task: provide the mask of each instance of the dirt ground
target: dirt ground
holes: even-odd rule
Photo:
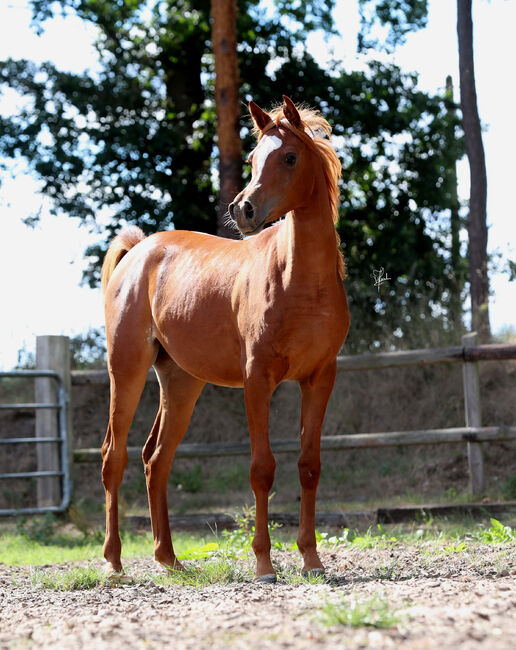
[[[198,588],[186,586],[162,586],[145,579],[145,573],[159,571],[150,559],[126,561],[126,571],[135,579],[134,583],[92,589],[88,591],[57,592],[33,586],[30,567],[0,567],[0,649],[45,648],[128,650],[132,648],[217,649],[228,648],[319,648],[327,650],[346,648],[394,648],[403,650],[444,649],[513,649],[516,636],[516,547],[515,543],[500,545],[472,545],[460,553],[433,550],[401,544],[392,548],[366,549],[340,547],[321,551],[328,572],[326,584],[290,584],[280,581],[276,586],[244,582]],[[366,601],[380,595],[400,617],[399,622],[387,629],[368,627],[326,626],[321,619],[321,607],[328,602],[349,603],[353,600]],[[278,568],[293,568],[299,561],[294,553],[275,551],[273,560]],[[64,566],[43,568],[59,571],[70,567]]]

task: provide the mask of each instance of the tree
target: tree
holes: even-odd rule
[[[44,182],[44,193],[52,198],[55,209],[93,224],[99,210],[111,211],[98,246],[89,250],[91,265],[87,279],[94,285],[107,242],[123,223],[137,223],[147,233],[172,227],[216,232],[216,193],[213,183],[215,129],[214,60],[210,39],[210,0],[147,3],[143,0],[60,0],[60,5],[99,27],[97,46],[101,68],[97,76],[64,74],[49,63],[39,67],[26,60],[0,62],[0,80],[28,99],[21,114],[0,119],[0,152],[7,158],[23,156]],[[319,28],[332,32],[332,2],[313,0],[295,4],[277,0],[275,14],[264,15],[257,0],[239,0],[236,20],[242,106],[253,98],[263,107],[277,101],[283,93],[321,109],[332,124],[344,166],[343,197],[339,227],[349,271],[348,288],[354,323],[348,349],[375,348],[395,330],[401,337],[416,323],[439,322],[448,327],[453,275],[449,238],[452,200],[447,173],[461,153],[455,107],[446,96],[430,96],[418,90],[416,76],[403,74],[396,66],[373,62],[366,71],[348,73],[338,61],[324,71],[303,47],[308,30]],[[33,0],[35,22],[40,25],[56,8],[56,2]],[[246,119],[240,120],[244,152],[253,146]],[[383,267],[391,280],[381,287],[375,287],[372,275]]]
[[[466,149],[470,170],[470,192],[468,226],[469,252],[469,273],[472,319],[472,329],[477,331],[482,342],[488,342],[491,336],[489,317],[489,290],[487,240],[488,235],[486,217],[487,191],[487,177],[480,121],[477,105],[473,52],[473,28],[471,12],[471,0],[457,0],[457,26],[459,50],[460,88],[462,119]]]
[[[472,324],[472,329],[477,330],[482,341],[488,341],[491,337],[489,318],[489,292],[486,209],[487,199],[487,178],[480,120],[478,115],[473,53],[473,27],[471,13],[472,0],[457,0],[457,21],[460,85],[460,101],[462,113],[462,125],[470,170],[470,187],[469,214],[467,222],[468,240],[468,259]],[[361,9],[362,37],[359,44],[362,49],[369,47],[382,47],[391,50],[404,41],[406,33],[424,27],[428,16],[427,0],[359,0]],[[453,218],[452,255],[457,260],[457,218]],[[383,40],[366,38],[379,25],[387,30]],[[458,309],[456,303],[453,309],[457,320]]]
[[[240,135],[240,120],[239,81],[236,36],[236,0],[212,0],[211,5],[212,33],[212,43],[215,67],[215,92],[217,123],[217,142],[219,154],[219,181],[220,187],[217,214],[217,234],[224,236],[238,236],[234,229],[227,224],[228,206],[241,188],[242,150]]]

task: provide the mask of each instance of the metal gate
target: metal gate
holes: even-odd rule
[[[68,450],[67,421],[68,395],[63,380],[59,374],[53,371],[33,370],[20,370],[18,371],[0,372],[0,380],[10,377],[47,378],[55,380],[57,388],[57,401],[52,403],[0,403],[0,410],[38,409],[52,409],[57,411],[57,430],[55,436],[36,436],[36,431],[34,437],[14,437],[0,438],[0,445],[33,444],[39,445],[55,443],[59,443],[59,470],[42,470],[26,472],[0,474],[0,480],[31,478],[60,477],[60,487],[61,497],[59,505],[38,506],[32,507],[0,509],[0,515],[27,514],[34,514],[46,512],[63,512],[69,507],[71,491]]]

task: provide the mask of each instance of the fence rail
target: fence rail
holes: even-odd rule
[[[472,428],[465,427],[459,428],[426,430],[402,432],[368,433],[364,434],[349,434],[330,436],[321,436],[321,451],[377,448],[382,447],[393,447],[403,445],[426,445],[435,444],[507,441],[516,440],[516,427],[482,427]],[[245,455],[250,454],[250,442],[220,442],[218,443],[181,443],[178,447],[175,458],[192,458]],[[274,453],[299,452],[299,442],[297,438],[290,439],[271,440],[271,448]],[[74,462],[99,462],[101,458],[100,448],[85,448],[74,450]],[[141,460],[141,447],[128,447],[128,454],[129,460]]]

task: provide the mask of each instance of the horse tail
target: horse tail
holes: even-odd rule
[[[102,267],[101,276],[101,283],[102,293],[105,294],[111,276],[115,268],[126,253],[146,237],[143,232],[138,226],[127,226],[122,229],[113,240],[105,256]]]

